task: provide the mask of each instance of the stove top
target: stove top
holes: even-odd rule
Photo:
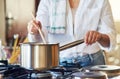
[[[10,65],[6,67],[0,67],[0,74],[2,78],[3,79],[21,79],[21,77],[23,77],[28,76],[26,75],[30,73],[26,70],[26,69],[21,67],[17,65],[14,66]],[[25,79],[25,78],[24,77],[24,79]]]
[[[72,68],[58,67],[51,69],[43,71],[35,70],[29,70],[22,67],[18,65],[9,65],[7,66],[1,66],[0,69],[0,76],[1,78],[0,79],[68,79],[66,78],[71,79],[72,79],[71,76],[72,73],[77,72],[80,70],[77,68]]]
[[[96,75],[96,71],[94,74],[94,71],[92,75],[91,73],[93,72],[88,72],[87,74],[84,68],[70,67],[71,66],[65,67],[60,66],[47,70],[29,70],[20,66],[21,65],[12,65],[6,64],[4,65],[0,65],[0,79],[74,79],[78,78],[76,79],[82,79],[79,77],[83,77],[81,76],[85,75],[84,77],[88,76],[89,77],[94,77]],[[118,78],[114,78],[116,79],[120,79],[120,77]],[[99,73],[98,71],[97,73]],[[97,76],[99,76],[98,74]],[[88,77],[87,79],[89,79]],[[107,77],[106,79],[108,79]],[[113,77],[112,79],[114,79]]]

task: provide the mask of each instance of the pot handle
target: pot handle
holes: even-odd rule
[[[60,47],[60,51],[65,50],[65,49],[73,47],[82,43],[84,43],[84,39],[80,39],[82,40],[78,40],[67,44]]]

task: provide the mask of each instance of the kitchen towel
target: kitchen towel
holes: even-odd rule
[[[66,23],[66,11],[67,7],[66,9],[67,1],[65,0],[52,0],[51,7],[52,5],[51,9],[50,20],[50,26],[48,26],[49,32],[51,33],[60,34],[64,34],[65,33]]]

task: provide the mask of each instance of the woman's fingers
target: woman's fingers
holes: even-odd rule
[[[39,27],[41,29],[42,28],[41,25],[40,21],[33,20],[28,23],[28,28],[27,28],[29,33],[34,34],[38,34],[39,32],[38,31]]]
[[[88,31],[85,36],[85,43],[88,45],[90,45],[96,42],[100,39],[101,35],[102,34],[96,31]]]
[[[41,25],[40,21],[34,20],[33,21],[34,26],[36,26],[41,29],[42,29],[42,25]]]

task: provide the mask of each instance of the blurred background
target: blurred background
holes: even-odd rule
[[[0,25],[1,29],[0,30],[0,37],[2,40],[3,44],[10,46],[13,44],[14,40],[14,38],[13,40],[15,34],[18,34],[21,39],[25,37],[26,37],[27,33],[27,27],[26,29],[27,24],[31,19],[31,12],[33,12],[35,14],[38,5],[40,0],[18,0],[20,1],[16,0],[0,0]]]
[[[2,45],[6,46],[11,47],[14,45],[16,36],[19,36],[19,42],[21,42],[26,38],[27,34],[27,23],[32,19],[31,14],[32,11],[35,14],[37,10],[38,5],[40,1],[41,0],[0,0],[0,40],[2,41]],[[111,5],[112,10],[115,23],[115,27],[117,31],[117,44],[115,50],[111,52],[106,52],[105,55],[107,57],[106,60],[107,64],[111,64],[120,65],[120,7],[119,9],[120,5],[120,0],[109,0]]]

